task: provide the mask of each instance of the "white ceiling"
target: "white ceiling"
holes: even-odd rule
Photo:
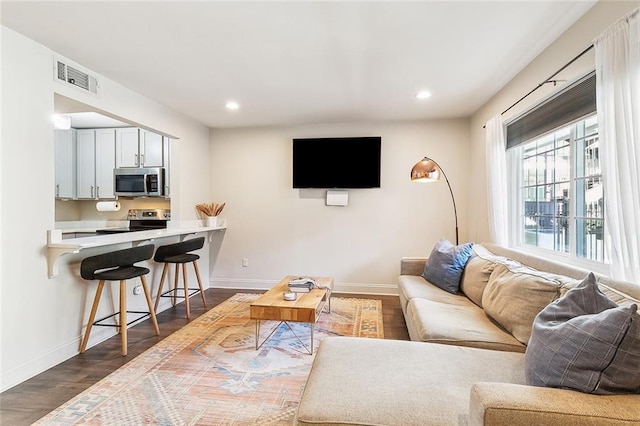
[[[182,2],[1,1],[1,23],[82,65],[213,128],[384,120],[403,120],[466,117],[474,112],[593,5],[594,1],[386,1],[335,2],[203,1]],[[414,94],[426,88],[434,96],[420,102]],[[228,111],[224,104],[231,99],[242,105],[238,111]],[[579,52],[567,52],[567,61]]]

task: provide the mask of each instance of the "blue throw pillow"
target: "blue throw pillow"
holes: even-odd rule
[[[444,239],[440,239],[434,247],[429,257],[422,276],[428,281],[448,292],[453,293],[458,292],[460,282],[463,272],[465,266],[472,254],[473,243],[468,243],[456,246]]]
[[[561,298],[550,304],[541,311],[534,320],[531,337],[525,356],[525,377],[528,385],[536,386],[572,389],[588,393],[599,394],[640,393],[640,374],[638,374],[640,363],[640,316],[637,312],[637,305],[619,306],[600,291],[594,275],[590,273],[579,285],[569,291]]]

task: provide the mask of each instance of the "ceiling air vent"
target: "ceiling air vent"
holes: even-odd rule
[[[56,60],[56,74],[57,80],[62,81],[95,94],[98,94],[98,82],[96,78],[88,74],[58,60]]]

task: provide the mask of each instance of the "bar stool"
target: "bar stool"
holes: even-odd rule
[[[134,264],[151,258],[154,250],[154,245],[145,245],[88,257],[82,260],[80,270],[82,278],[86,280],[99,280],[98,286],[92,307],[88,324],[79,351],[84,354],[92,326],[105,326],[118,327],[121,335],[123,356],[127,356],[127,326],[150,316],[157,336],[160,334],[155,312],[146,282],[145,275],[151,271],[147,268],[136,266]],[[96,321],[95,317],[103,289],[105,281],[120,281],[119,298],[119,311]],[[140,277],[149,311],[127,311],[126,296],[126,280]],[[127,313],[144,314],[127,324]],[[102,322],[119,315],[119,320],[117,324],[107,324]]]
[[[200,237],[181,242],[158,247],[154,256],[154,261],[165,264],[163,270],[159,286],[155,303],[155,310],[157,308],[161,297],[171,297],[173,307],[176,303],[176,298],[181,298],[185,299],[186,318],[190,321],[190,312],[189,297],[200,292],[205,308],[207,307],[206,300],[197,264],[197,260],[201,257],[199,255],[189,252],[203,248],[205,237]],[[165,292],[162,292],[165,277],[167,273],[169,264],[175,264],[174,281],[174,287]],[[199,288],[188,288],[186,264],[192,262],[198,282]],[[178,289],[179,264],[182,264],[183,289]],[[178,295],[178,291],[182,291],[182,295]]]

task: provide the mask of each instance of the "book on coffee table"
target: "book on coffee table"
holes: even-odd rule
[[[315,281],[310,278],[299,278],[301,279],[296,279],[289,281],[288,286],[290,291],[296,293],[307,293],[311,291],[316,285]]]

